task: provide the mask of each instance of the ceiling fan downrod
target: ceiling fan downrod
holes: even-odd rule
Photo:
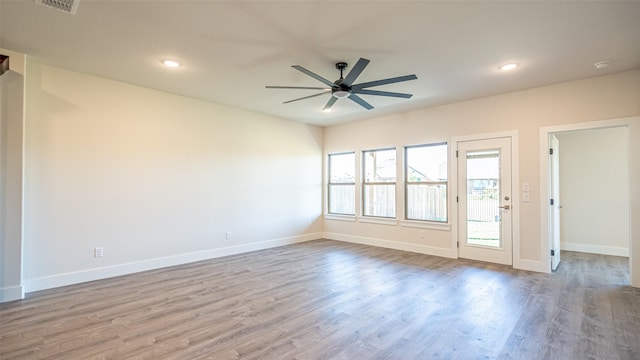
[[[343,71],[347,69],[348,65],[346,62],[339,62],[334,65],[340,72],[340,78],[334,82],[338,87],[332,87],[332,96],[336,98],[345,98],[351,96],[351,90],[347,87],[342,87],[342,81],[344,80],[343,75]]]
[[[346,62],[339,62],[335,64],[336,70],[337,68],[340,72],[340,80],[343,80],[343,71],[347,69],[348,65]]]

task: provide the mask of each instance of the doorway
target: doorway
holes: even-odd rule
[[[557,267],[554,252],[558,254],[560,249],[580,252],[629,257],[629,200],[627,130],[624,126],[606,128],[559,132],[550,135],[550,143],[553,149],[560,144],[559,161],[554,161],[555,153],[551,156],[550,163],[550,189],[554,204],[550,208],[550,223],[552,242],[552,271]],[[559,187],[562,197],[558,197],[555,184]],[[559,167],[555,172],[553,167]]]
[[[554,261],[552,254],[565,250],[629,257],[629,273],[633,276],[633,263],[631,247],[632,200],[630,194],[632,186],[631,181],[630,122],[638,118],[617,119],[540,128],[540,181],[541,191],[540,195],[542,254],[546,272],[556,268],[559,262]],[[550,148],[559,146],[558,170],[554,171],[554,160],[550,153]],[[613,141],[604,134],[612,131],[620,135]],[[559,202],[555,200],[554,182],[560,190]],[[624,245],[611,243],[614,238],[623,241]],[[596,238],[606,243],[592,242],[587,238]],[[611,180],[623,180],[615,185],[611,185]],[[620,236],[621,230],[628,231]],[[554,138],[558,140],[556,145]],[[567,166],[573,167],[567,170]]]
[[[459,257],[464,258],[508,265],[513,265],[513,223],[512,168],[511,137],[490,138],[461,141],[456,142],[457,165],[458,235],[457,244]]]

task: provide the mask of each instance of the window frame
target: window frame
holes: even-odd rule
[[[449,224],[450,215],[449,214],[450,209],[449,202],[449,164],[450,160],[449,155],[449,143],[445,141],[444,142],[430,143],[406,146],[404,146],[404,161],[403,165],[404,179],[404,219],[407,221],[429,224]],[[444,146],[446,147],[446,165],[447,171],[446,176],[446,180],[439,180],[435,181],[431,180],[417,181],[409,181],[409,167],[408,150],[414,148],[423,148],[427,147]],[[436,185],[445,185],[445,205],[446,209],[445,216],[445,220],[423,219],[409,218],[409,187],[412,185],[425,185],[429,186]]]
[[[344,152],[334,153],[327,154],[327,201],[326,214],[333,216],[346,216],[344,217],[356,216],[356,205],[357,201],[356,186],[356,175],[357,171],[356,166],[356,151],[348,151]],[[331,186],[352,186],[354,193],[353,213],[347,213],[331,212]],[[332,182],[332,175],[331,158],[332,156],[349,155],[349,154],[353,155],[353,182],[348,183],[344,182]]]
[[[361,150],[361,169],[362,173],[361,188],[361,198],[360,200],[362,217],[378,219],[391,219],[396,220],[398,216],[398,209],[397,202],[398,198],[397,193],[398,189],[397,184],[398,180],[397,163],[398,165],[397,147],[387,147],[385,148],[380,148],[365,150]],[[394,181],[392,182],[368,182],[366,176],[366,157],[367,153],[382,151],[391,151],[391,150],[395,152]],[[382,185],[384,186],[393,185],[394,202],[393,203],[393,216],[371,215],[365,213],[366,207],[366,202],[365,187]]]

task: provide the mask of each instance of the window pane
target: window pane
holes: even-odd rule
[[[350,153],[332,154],[328,156],[329,185],[328,186],[328,213],[350,215],[355,215],[355,152]]]
[[[408,182],[435,181],[447,181],[447,144],[439,144],[437,145],[419,146],[406,148],[406,164],[407,168],[406,174]]]
[[[499,202],[500,196],[499,191],[500,153],[498,150],[467,152],[467,243],[472,244],[496,247],[501,247]]]
[[[363,210],[363,215],[369,216],[396,218],[396,199],[395,195],[396,191],[395,185],[396,179],[396,149],[382,149],[382,150],[363,151],[363,169],[364,181],[362,190]],[[378,184],[380,183],[389,183],[387,184]]]
[[[363,211],[364,215],[369,216],[386,217],[395,218],[396,214],[395,207],[396,201],[395,192],[395,184],[391,185],[365,185],[363,187],[364,207]]]
[[[416,220],[438,221],[443,222],[447,221],[447,184],[407,184],[407,219]]]
[[[367,151],[363,152],[365,182],[396,182],[396,149],[386,149],[382,150]]]
[[[335,154],[329,155],[329,183],[355,183],[355,153],[345,153],[343,154]]]
[[[409,147],[405,148],[406,200],[406,218],[412,220],[418,220],[444,222],[448,222],[447,203],[447,176],[448,160],[447,143]]]
[[[334,214],[355,215],[355,185],[329,185],[329,208],[328,212]]]

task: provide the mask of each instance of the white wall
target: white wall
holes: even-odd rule
[[[558,84],[485,98],[329,127],[325,129],[325,154],[342,151],[359,150],[381,147],[410,145],[448,140],[452,137],[507,131],[517,131],[519,140],[519,184],[514,184],[514,188],[521,189],[522,183],[529,183],[532,202],[513,204],[520,207],[520,252],[514,254],[514,266],[541,271],[548,271],[548,261],[546,235],[541,237],[540,200],[540,162],[539,139],[540,127],[633,116],[640,115],[640,73],[638,70]],[[418,238],[418,229],[394,225],[384,225],[326,219],[325,224],[325,235],[333,238],[389,245],[404,248],[417,248],[437,254],[456,252],[452,247],[451,230],[425,230],[425,238]],[[638,185],[632,181],[637,175],[635,170],[630,170],[632,189],[631,211],[638,212]],[[631,142],[640,143],[639,131],[630,128]],[[640,163],[640,152],[634,152],[633,147],[629,150],[632,155],[630,163]],[[632,234],[640,234],[640,224],[634,223]],[[640,266],[636,271],[636,286],[640,286]],[[633,235],[637,246],[640,250],[640,235]]]
[[[22,165],[23,158],[24,92],[24,54],[20,54],[0,48],[0,54],[8,55],[11,70],[0,76],[0,302],[15,300],[23,297],[24,293],[22,282],[22,185],[23,180]]]
[[[27,83],[25,198],[25,275],[27,291],[31,291],[136,271],[295,242],[319,237],[322,229],[322,128],[293,122],[46,66],[32,61]],[[94,247],[104,247],[104,258],[93,258]],[[231,239],[225,239],[226,231],[231,232]]]
[[[622,256],[629,256],[629,210],[627,128],[616,128],[582,131],[557,134],[560,144],[560,202],[562,206],[561,214],[561,249]]]

